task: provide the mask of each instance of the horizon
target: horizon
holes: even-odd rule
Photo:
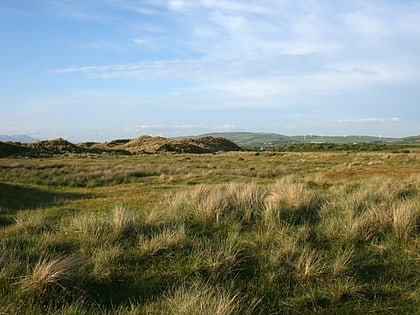
[[[4,0],[0,8],[0,32],[4,47],[0,61],[1,71],[0,135],[26,135],[40,139],[63,138],[75,143],[130,138],[136,138],[140,134],[170,138],[219,132],[260,132],[284,135],[347,135],[398,138],[420,135],[420,115],[420,2],[379,0],[374,2],[334,0],[319,1],[221,0],[107,0],[99,1],[65,0],[57,2],[49,0],[23,1]]]
[[[128,138],[117,138],[107,139],[100,141],[99,140],[87,139],[83,141],[73,141],[69,139],[61,137],[53,138],[34,138],[28,135],[23,134],[19,135],[0,135],[0,142],[8,142],[6,141],[28,143],[42,141],[52,141],[62,139],[71,143],[76,144],[92,142],[96,142],[101,143],[114,141],[119,140],[130,140],[142,137],[161,137],[171,139],[182,139],[195,138],[209,136],[216,136],[226,134],[256,134],[279,136],[290,137],[288,138],[306,137],[307,139],[312,138],[353,138],[357,137],[385,139],[402,139],[414,137],[420,137],[420,134],[416,135],[410,135],[402,137],[388,137],[380,135],[368,135],[354,134],[344,135],[322,134],[314,134],[310,133],[306,134],[286,134],[272,133],[245,131],[230,131],[226,132],[216,132],[200,134],[194,134],[171,137],[169,136],[152,135],[148,134],[143,134]],[[30,137],[34,141],[12,140],[2,140],[3,137],[17,138],[22,137]]]

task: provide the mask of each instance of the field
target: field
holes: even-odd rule
[[[114,155],[74,154],[44,158],[0,158],[0,314],[340,314],[420,314],[420,152],[410,150],[411,153],[371,152],[237,152],[210,154],[172,154]]]

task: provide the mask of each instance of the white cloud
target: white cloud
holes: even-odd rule
[[[136,131],[153,130],[160,130],[158,131],[165,130],[175,130],[179,131],[199,129],[208,129],[208,127],[204,125],[200,125],[190,124],[186,125],[170,124],[142,124],[140,125],[136,125]]]
[[[69,42],[69,45],[74,47],[86,49],[91,49],[109,51],[120,52],[124,52],[128,50],[124,47],[113,42],[104,40],[100,40],[102,41],[82,42]]]
[[[134,63],[98,65],[56,69],[55,73],[81,73],[90,78],[153,80],[182,79],[189,81],[198,81],[201,86],[213,86],[215,81],[222,85],[239,79],[244,81],[253,80],[255,85],[261,87],[261,91],[282,82],[282,86],[296,85],[294,80],[313,81],[320,79],[316,84],[320,90],[322,83],[326,83],[326,90],[333,86],[334,81],[340,83],[340,88],[357,86],[357,80],[362,79],[364,84],[411,80],[420,72],[415,70],[420,68],[415,51],[410,51],[407,46],[400,47],[405,53],[404,59],[389,52],[389,46],[398,46],[392,43],[382,43],[376,47],[366,47],[364,39],[359,36],[363,30],[366,36],[381,36],[392,33],[393,26],[388,23],[389,16],[403,21],[402,13],[391,13],[391,9],[383,9],[377,13],[366,5],[347,5],[345,14],[337,10],[331,2],[323,3],[318,9],[317,2],[310,2],[305,5],[296,2],[286,1],[275,2],[269,1],[222,1],[213,0],[191,1],[172,0],[166,3],[173,10],[186,10],[192,14],[185,15],[171,27],[180,28],[187,33],[180,34],[182,41],[168,42],[170,33],[164,33],[154,37],[154,50],[158,47],[160,51],[168,51],[168,57]],[[143,45],[144,49],[152,49],[151,45],[144,45],[148,41],[144,36],[130,40],[137,45]],[[91,46],[118,49],[110,42],[99,42]],[[133,5],[133,1],[118,1],[128,7]],[[162,28],[161,32],[170,32],[173,30]],[[191,57],[193,52],[199,52],[199,56]],[[185,55],[181,57],[173,56],[181,52]],[[411,20],[420,22],[413,14]],[[270,84],[267,79],[260,79],[261,75],[270,79]],[[420,29],[419,25],[413,25],[413,29]],[[146,1],[145,8],[151,3]],[[400,29],[409,27],[405,24]]]
[[[390,122],[394,123],[398,123],[402,120],[398,117],[394,117],[392,118],[370,118],[350,119],[343,119],[337,120],[338,123],[363,124],[382,123]]]
[[[138,45],[141,45],[145,43],[146,41],[144,39],[140,38],[136,38],[132,40],[133,42],[134,43]]]
[[[137,134],[144,134],[166,136],[182,136],[195,135],[207,133],[218,132],[227,132],[237,130],[240,128],[233,124],[212,125],[190,124],[142,124],[140,125],[136,125],[134,129]]]
[[[168,2],[168,6],[171,10],[178,11],[183,11],[183,10],[185,7],[185,2],[182,0],[169,0]]]
[[[371,39],[376,39],[387,36],[392,35],[393,31],[389,24],[385,20],[382,16],[378,16],[368,12],[355,12],[344,16],[344,21],[346,26],[348,30],[355,32],[359,35]]]
[[[218,125],[213,127],[213,131],[222,132],[228,132],[236,130],[240,129],[239,128],[237,125],[233,124],[225,124],[223,125]]]

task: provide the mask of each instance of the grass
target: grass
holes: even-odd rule
[[[332,314],[365,313],[414,314],[419,311],[420,213],[420,166],[417,154],[360,153],[264,153],[242,152],[210,155],[171,155],[116,157],[70,157],[43,159],[0,159],[0,313],[11,314],[303,314],[309,313]],[[134,170],[143,170],[143,176],[134,175]]]
[[[79,268],[85,264],[85,259],[77,255],[69,255],[67,256],[55,257],[51,258],[45,257],[40,257],[31,271],[24,278],[20,280],[20,287],[23,292],[29,292],[32,294],[38,294],[42,295],[57,289],[65,291],[69,289],[71,284],[70,283],[74,281]]]

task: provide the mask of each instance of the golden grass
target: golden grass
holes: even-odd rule
[[[166,314],[187,315],[225,315],[236,314],[239,309],[239,301],[238,294],[230,294],[223,290],[213,288],[204,283],[196,283],[191,285],[184,285],[174,290],[167,295],[164,302],[167,306]]]
[[[314,278],[319,277],[326,272],[326,265],[322,256],[315,250],[310,250],[308,247],[304,247],[294,264],[297,274],[298,279],[308,280]]]
[[[152,256],[161,251],[167,250],[174,247],[183,247],[187,239],[185,227],[183,224],[172,228],[166,227],[154,233],[150,236],[140,235],[138,243],[138,247],[142,255],[150,255]]]
[[[72,254],[74,255],[60,256],[52,258],[43,256],[39,259],[29,274],[20,281],[21,288],[23,292],[31,292],[41,294],[45,294],[51,290],[58,289],[66,290],[70,288],[71,282],[76,279],[78,274],[77,271],[86,263],[86,259],[78,255]]]
[[[112,220],[115,233],[120,234],[128,230],[134,226],[136,220],[134,211],[126,207],[120,205],[113,207],[113,220]]]
[[[399,238],[403,238],[407,239],[411,234],[417,227],[418,221],[417,221],[420,216],[420,206],[418,200],[412,200],[395,203],[393,204],[391,209],[392,213],[392,225],[395,235]]]

